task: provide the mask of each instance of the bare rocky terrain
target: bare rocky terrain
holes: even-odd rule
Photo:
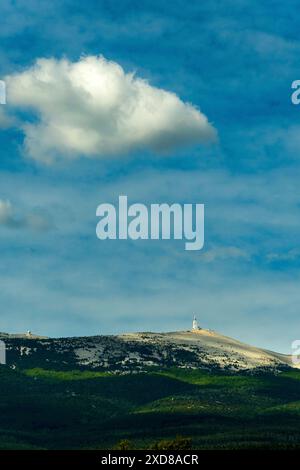
[[[151,368],[175,367],[238,372],[243,371],[274,371],[283,370],[294,366],[289,356],[253,347],[210,330],[200,329],[199,330],[164,333],[133,333],[114,336],[103,336],[59,338],[47,338],[36,335],[13,335],[0,333],[0,338],[6,343],[7,359],[7,364],[12,367],[23,368],[39,367],[58,370],[80,369],[119,372],[138,372]]]

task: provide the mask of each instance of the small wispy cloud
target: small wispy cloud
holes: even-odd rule
[[[276,252],[269,253],[267,256],[267,260],[270,262],[291,261],[293,261],[300,258],[300,249],[296,248],[283,252],[274,253]]]
[[[37,122],[25,122],[22,126],[25,136],[25,150],[31,158],[46,163],[61,158],[72,159],[80,156],[101,158],[111,155],[123,155],[133,151],[149,149],[158,153],[166,153],[175,149],[193,144],[202,144],[216,140],[216,132],[204,114],[191,104],[185,103],[174,93],[150,85],[147,81],[137,77],[132,73],[126,73],[119,64],[107,60],[103,57],[90,56],[81,58],[77,63],[66,60],[46,59],[38,59],[34,66],[22,72],[6,77],[8,101],[18,108],[31,109],[37,116]]]
[[[6,112],[5,107],[4,105],[0,105],[0,129],[6,129],[15,125],[16,124],[16,120],[10,115]]]
[[[234,259],[239,259],[241,258],[245,259],[249,259],[250,258],[249,253],[237,247],[231,246],[227,246],[229,247],[215,247],[203,253],[202,258],[205,262],[209,263],[217,260]]]
[[[15,209],[9,200],[4,200],[0,199],[0,226],[2,226],[13,229],[30,229],[36,231],[47,231],[53,227],[50,218],[42,214],[37,211],[31,211],[24,215],[18,216]]]

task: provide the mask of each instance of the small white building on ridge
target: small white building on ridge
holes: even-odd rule
[[[195,315],[194,314],[192,325],[192,330],[198,330],[201,328],[199,328],[197,319]]]

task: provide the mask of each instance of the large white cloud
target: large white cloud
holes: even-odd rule
[[[37,160],[50,162],[58,158],[75,158],[79,156],[98,157],[123,154],[140,149],[150,149],[157,152],[168,152],[185,145],[213,141],[216,137],[216,131],[201,112],[190,104],[184,103],[173,93],[151,86],[148,82],[137,77],[131,73],[125,73],[121,66],[102,57],[89,56],[72,63],[68,60],[40,59],[30,68],[22,72],[6,77],[8,102],[18,107],[31,108],[38,118],[35,122],[24,122],[23,127],[25,135],[25,147],[29,156]]]

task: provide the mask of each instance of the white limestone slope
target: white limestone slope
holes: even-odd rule
[[[124,373],[134,371],[139,372],[149,368],[174,367],[214,370],[223,370],[235,372],[244,371],[271,371],[276,372],[289,367],[300,367],[292,362],[291,356],[269,351],[248,345],[210,330],[201,329],[197,330],[165,333],[132,333],[115,336],[107,336],[103,335],[88,337],[58,338],[47,338],[36,335],[13,335],[0,333],[0,339],[5,340],[8,365],[19,367],[44,367],[56,369],[62,362],[66,368],[74,369],[78,367]]]
[[[287,366],[300,368],[300,365],[293,364],[291,356],[269,351],[252,346],[210,330],[201,329],[188,331],[164,333],[136,333],[123,335],[119,336],[125,341],[161,345],[163,350],[164,346],[168,344],[183,350],[192,352],[199,357],[199,362],[203,365],[209,367],[214,365],[223,368],[231,368],[237,370],[249,370],[259,368],[279,368],[282,366]]]

